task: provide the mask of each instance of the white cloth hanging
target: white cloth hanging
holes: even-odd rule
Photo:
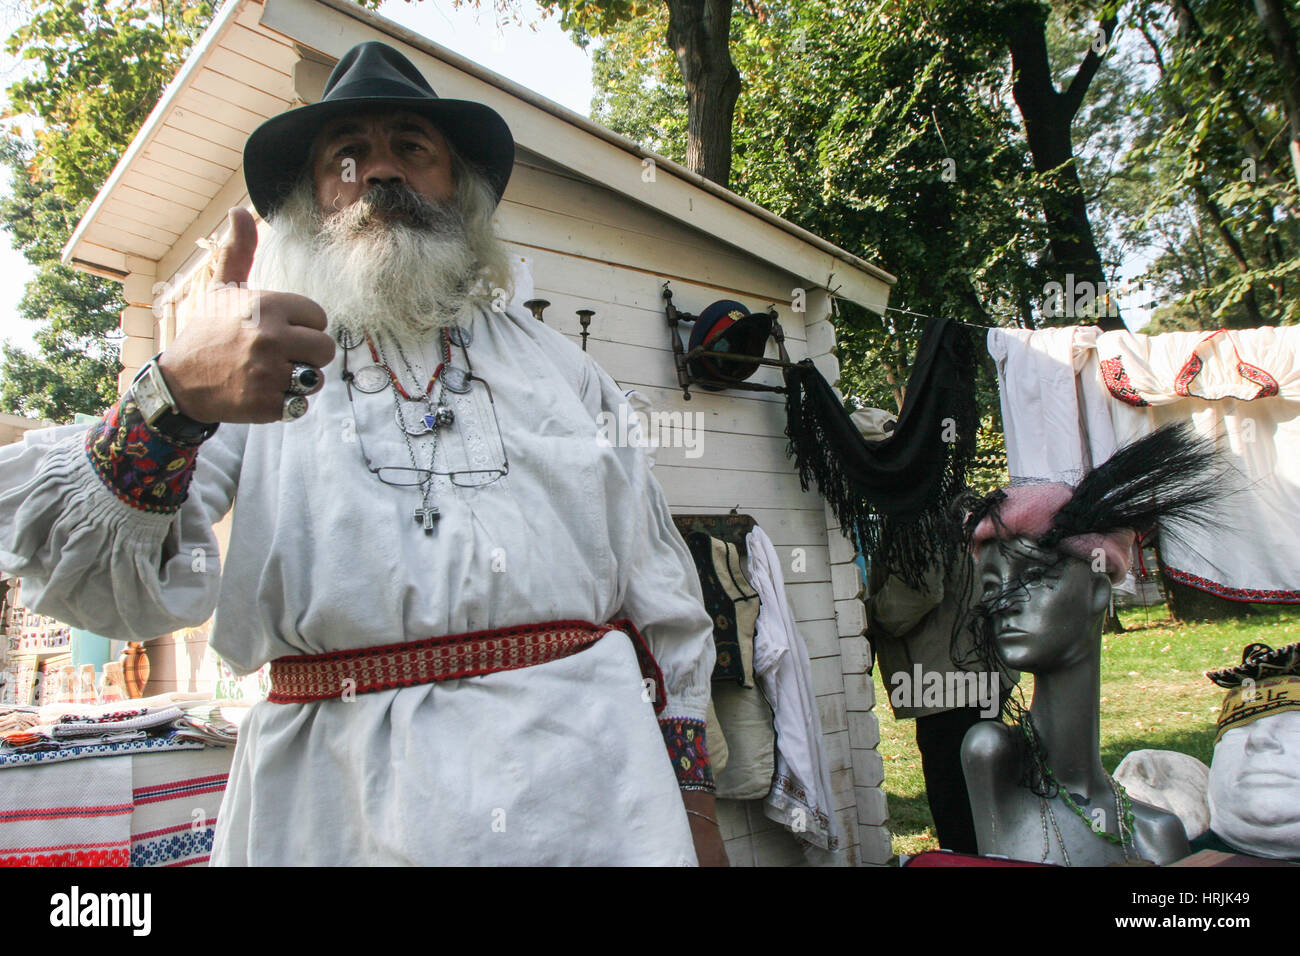
[[[1110,456],[1116,448],[1107,406],[1095,384],[1099,373],[1093,349],[1098,331],[1095,327],[1071,327],[1034,330],[995,328],[988,331],[987,346],[997,370],[1011,484],[1038,482],[1077,484],[1084,474]]]
[[[801,839],[821,849],[835,852],[846,845],[843,829],[835,815],[829,773],[807,649],[786,596],[784,579],[778,556],[767,534],[757,525],[746,538],[749,581],[759,592],[761,605],[755,640],[755,671],[774,710],[777,742],[776,769],[773,787],[764,801],[764,814],[792,830]]]
[[[1172,421],[1189,421],[1201,435],[1211,438],[1235,468],[1234,488],[1215,507],[1214,521],[1203,527],[1183,522],[1161,524],[1161,554],[1170,578],[1230,600],[1265,603],[1300,603],[1300,547],[1295,534],[1300,525],[1300,327],[1266,328],[1172,333],[1152,337],[1126,331],[1106,332],[1097,338],[1097,353],[1105,384],[1111,396],[1110,411],[1116,438],[1125,445]]]

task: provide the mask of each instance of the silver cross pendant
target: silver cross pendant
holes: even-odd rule
[[[435,529],[435,523],[440,517],[440,513],[437,508],[431,505],[426,505],[415,510],[413,514],[414,520],[420,525],[426,534],[431,534]]]

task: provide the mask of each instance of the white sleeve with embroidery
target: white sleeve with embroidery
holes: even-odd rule
[[[220,582],[220,559],[212,525],[230,510],[247,427],[226,425],[200,447],[188,496],[177,512],[152,513],[131,506],[109,489],[88,460],[85,445],[88,426],[74,425],[28,431],[19,442],[0,449],[0,569],[22,579],[23,602],[35,611],[113,639],[142,641],[205,622],[216,606]]]

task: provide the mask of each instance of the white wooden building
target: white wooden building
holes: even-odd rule
[[[891,857],[878,737],[855,553],[816,492],[803,493],[785,448],[783,396],[772,392],[697,392],[685,403],[678,388],[661,290],[669,280],[677,308],[695,313],[719,298],[736,298],[757,312],[775,304],[792,360],[811,356],[832,383],[839,377],[828,289],[878,312],[886,307],[892,275],[609,131],[347,0],[232,0],[224,6],[135,138],[69,241],[63,258],[78,268],[122,281],[129,306],[123,313],[123,386],[147,358],[169,345],[185,315],[184,298],[206,271],[229,207],[248,203],[241,164],[243,144],[252,128],[276,113],[317,99],[334,62],[355,43],[378,39],[400,47],[442,96],[486,102],[506,119],[518,144],[514,171],[497,216],[498,230],[531,278],[533,297],[549,300],[544,321],[578,341],[577,308],[594,310],[587,350],[621,385],[641,391],[658,409],[704,415],[703,456],[690,459],[683,448],[659,448],[655,472],[675,513],[725,513],[735,506],[758,521],[786,560],[802,548],[804,562],[784,561],[788,594],[809,649],[837,811],[850,838],[849,862],[880,865]],[[732,864],[786,864],[803,860],[794,839],[747,802],[721,801],[720,815]],[[157,689],[201,690],[204,637],[201,630],[150,644]],[[779,370],[766,367],[753,380],[779,384]],[[807,311],[791,310],[802,293]]]

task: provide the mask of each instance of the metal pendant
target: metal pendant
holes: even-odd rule
[[[360,345],[364,338],[358,333],[350,329],[343,328],[338,331],[337,338],[338,343],[343,349],[350,350]]]
[[[454,393],[462,394],[470,391],[470,379],[467,371],[456,366],[448,364],[441,369],[441,382],[446,389]]]
[[[390,380],[389,374],[382,368],[376,365],[369,365],[361,368],[354,375],[353,382],[358,390],[368,394],[379,392],[388,387]]]
[[[415,510],[413,514],[414,519],[422,528],[426,534],[431,534],[435,529],[435,523],[440,517],[440,512],[434,505],[427,505]]]
[[[426,420],[431,416],[417,416],[414,422],[407,422],[400,408],[396,412],[397,422],[402,431],[411,436],[418,437],[429,433],[432,429],[426,425]]]
[[[454,421],[454,410],[448,406],[440,405],[432,413],[426,414],[422,417],[422,422],[426,426],[426,430],[430,430],[451,425]]]
[[[462,347],[467,347],[471,344],[472,336],[470,329],[457,325],[451,325],[447,330],[448,340],[454,345]]]

